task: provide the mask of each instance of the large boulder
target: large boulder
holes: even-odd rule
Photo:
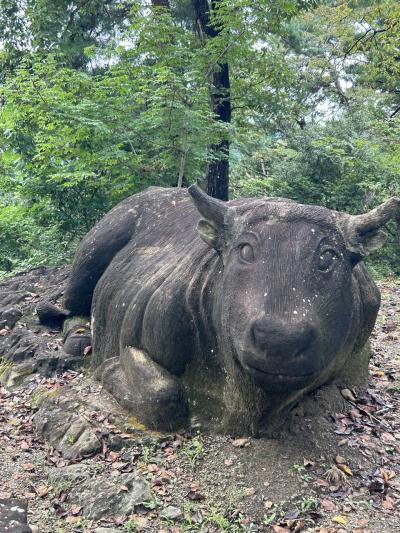
[[[282,422],[284,413],[307,393],[326,383],[336,382],[344,386],[362,385],[366,378],[368,363],[367,340],[374,325],[380,302],[379,292],[361,260],[384,243],[383,225],[399,215],[400,199],[393,198],[366,214],[354,216],[317,206],[302,205],[286,199],[244,199],[225,203],[209,197],[194,185],[189,190],[152,188],[125,200],[106,215],[84,238],[77,251],[65,294],[65,306],[72,314],[83,315],[91,309],[93,361],[97,377],[119,402],[150,428],[174,429],[186,424],[193,413],[226,430],[254,433]]]

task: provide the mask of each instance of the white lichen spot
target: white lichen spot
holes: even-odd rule
[[[299,311],[295,310],[294,309],[293,314],[297,314],[296,315],[299,313],[297,312]]]
[[[315,229],[313,227],[311,230],[312,233],[315,233]]]

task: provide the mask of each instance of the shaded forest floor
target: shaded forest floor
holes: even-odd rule
[[[18,497],[29,501],[28,521],[34,533],[107,533],[141,531],[164,533],[273,531],[280,533],[307,531],[323,533],[346,532],[400,532],[400,280],[390,279],[381,283],[382,306],[372,338],[372,355],[368,390],[361,394],[345,391],[340,410],[324,412],[323,391],[318,392],[298,407],[278,439],[255,439],[205,434],[193,427],[190,432],[167,435],[145,432],[135,420],[123,417],[114,403],[98,385],[91,382],[88,370],[68,365],[55,376],[45,372],[27,375],[18,386],[0,389],[0,498]],[[47,418],[57,406],[65,411],[65,417],[76,410],[90,429],[90,436],[80,440],[83,449],[72,457],[70,451],[78,445],[74,438],[63,446],[43,438]],[[123,506],[114,505],[115,485],[123,496],[130,493],[129,476],[140,476],[152,492],[145,502],[136,504],[127,513]],[[20,325],[56,349],[61,345],[60,331],[37,327],[33,316]],[[113,514],[86,512],[94,493],[101,493],[107,486],[110,509],[117,509]],[[40,281],[37,290],[24,297],[33,304],[40,294]],[[10,375],[10,366],[2,359],[0,373]],[[4,339],[11,334],[10,328],[3,328],[0,333]]]

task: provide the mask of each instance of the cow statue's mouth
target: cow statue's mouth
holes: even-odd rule
[[[264,353],[262,357],[250,352],[244,352],[240,358],[242,366],[246,373],[251,376],[257,385],[264,389],[272,391],[277,390],[281,392],[284,390],[294,390],[301,389],[313,382],[319,373],[319,369],[315,368],[310,368],[310,365],[301,365],[300,361],[293,364],[283,363],[280,366],[276,361],[272,364],[268,364],[268,358]],[[308,353],[299,353],[296,357],[300,360],[310,356]]]

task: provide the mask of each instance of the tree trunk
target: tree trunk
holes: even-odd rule
[[[228,139],[221,140],[221,142],[210,147],[214,158],[209,165],[207,173],[207,193],[216,198],[223,200],[228,200],[229,188],[229,152],[230,144]],[[211,74],[211,78],[210,82],[211,86],[210,94],[212,110],[216,116],[216,119],[225,123],[229,124],[231,120],[230,83],[229,74],[229,66],[227,62],[220,62],[215,65]],[[201,38],[215,38],[219,33],[219,29],[213,26],[211,22],[209,13],[210,7],[207,0],[192,0],[193,7],[197,26]],[[218,6],[219,0],[211,0],[211,9],[215,10]]]
[[[170,7],[169,0],[151,0],[151,2],[152,6],[159,7],[171,8]]]

